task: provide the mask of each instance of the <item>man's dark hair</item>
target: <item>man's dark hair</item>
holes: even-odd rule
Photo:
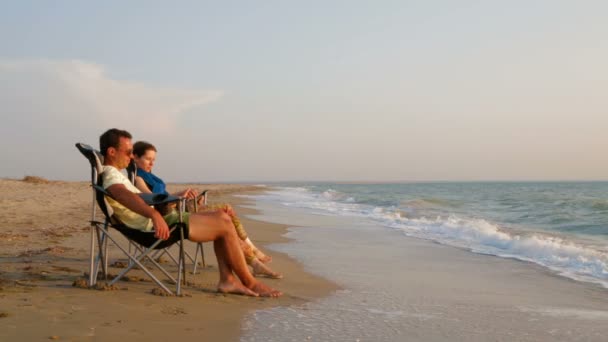
[[[124,130],[121,130],[114,128],[108,130],[100,136],[99,141],[100,147],[100,151],[105,158],[107,155],[107,149],[111,147],[118,149],[119,145],[120,137],[124,138],[133,139],[130,133]]]
[[[133,146],[133,154],[139,157],[143,156],[148,150],[152,150],[156,152],[157,152],[157,150],[154,145],[148,142],[144,141],[137,141]]]

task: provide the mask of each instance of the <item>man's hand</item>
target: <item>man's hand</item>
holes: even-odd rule
[[[155,230],[155,237],[165,240],[169,237],[169,229],[161,214],[153,208],[148,205],[136,194],[127,189],[123,184],[115,184],[107,188],[107,190],[115,200],[122,204],[129,209],[143,216],[151,219]]]
[[[155,237],[163,240],[167,240],[169,238],[170,232],[168,225],[160,214],[156,214],[158,215],[153,215],[152,220],[155,231]]]

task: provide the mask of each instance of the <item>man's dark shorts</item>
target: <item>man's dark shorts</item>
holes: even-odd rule
[[[179,223],[179,214],[177,210],[173,210],[168,214],[163,217],[165,221],[170,228],[171,229],[175,225]],[[189,213],[185,211],[182,215],[184,226],[183,224],[184,239],[188,239],[189,235]],[[169,237],[165,242],[168,244],[172,244],[180,240],[180,233],[179,229],[174,229],[171,233]],[[164,242],[160,244],[165,244]]]

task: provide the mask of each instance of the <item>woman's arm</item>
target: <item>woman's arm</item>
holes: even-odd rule
[[[197,194],[198,195],[196,191],[190,188],[171,194],[174,196],[181,197],[185,197],[189,199],[196,198]],[[153,193],[145,182],[141,177],[137,176],[135,179],[135,186],[143,193]]]
[[[140,177],[138,175],[135,179],[135,186],[143,193],[152,193],[152,192],[148,187],[144,180]]]

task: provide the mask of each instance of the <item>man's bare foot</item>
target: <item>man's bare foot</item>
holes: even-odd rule
[[[251,285],[248,288],[258,294],[262,297],[271,297],[276,298],[282,296],[282,292],[274,289],[258,281],[256,281]]]
[[[226,281],[218,284],[217,291],[221,293],[232,294],[251,296],[257,297],[260,295],[256,292],[248,288],[239,282],[231,281]]]
[[[280,274],[273,271],[267,266],[263,263],[257,259],[254,259],[251,264],[251,265],[253,269],[253,275],[256,276],[261,276],[270,278],[275,279],[280,279],[284,277]]]

